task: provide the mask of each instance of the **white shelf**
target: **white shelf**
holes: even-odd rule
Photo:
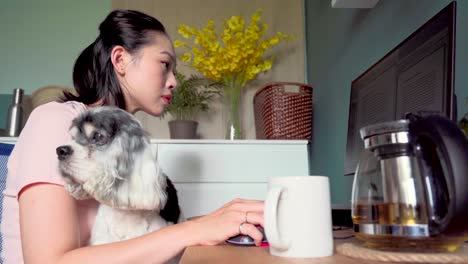
[[[266,145],[264,144],[271,145],[303,145],[309,142],[306,140],[233,140],[211,139],[198,139],[194,140],[182,139],[151,139],[151,143],[162,144],[235,144],[259,144]]]
[[[155,139],[151,139],[151,143],[156,144],[235,144],[251,144],[284,145],[307,145],[309,141],[305,140],[233,140],[211,139]],[[7,143],[9,142],[13,143],[17,141],[17,137],[0,137],[0,142],[3,142]]]
[[[0,142],[5,143],[15,143],[17,138],[18,137],[0,137]]]

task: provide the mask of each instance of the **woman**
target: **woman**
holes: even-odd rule
[[[136,11],[117,10],[110,13],[99,27],[100,33],[96,40],[81,53],[74,66],[73,78],[77,95],[67,94],[63,103],[50,103],[37,108],[33,111],[18,140],[8,164],[9,172],[5,194],[2,224],[4,263],[91,263],[162,263],[182,252],[189,245],[216,245],[241,232],[254,238],[257,244],[261,243],[262,235],[253,225],[263,225],[263,202],[237,199],[208,215],[168,227],[134,239],[98,246],[85,246],[96,214],[97,202],[93,200],[76,201],[66,191],[57,169],[56,147],[71,140],[68,130],[72,119],[88,108],[104,105],[115,105],[132,113],[143,111],[155,116],[160,115],[170,102],[171,94],[177,85],[175,77],[176,57],[172,43],[163,26],[157,19]]]

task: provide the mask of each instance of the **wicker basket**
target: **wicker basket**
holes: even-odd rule
[[[300,83],[288,82],[276,82],[268,84],[256,92],[253,102],[254,104],[254,114],[257,139],[310,139],[312,134],[312,108],[313,90],[312,86]],[[293,88],[297,91],[291,91],[287,88]]]

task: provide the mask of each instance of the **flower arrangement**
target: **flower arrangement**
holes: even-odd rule
[[[179,26],[178,31],[182,37],[189,40],[194,40],[190,45],[187,41],[176,40],[174,44],[176,48],[184,48],[187,50],[179,57],[183,62],[187,62],[206,77],[223,84],[225,100],[232,113],[231,119],[232,125],[227,137],[233,139],[242,137],[240,128],[239,111],[242,90],[250,80],[255,79],[259,73],[270,70],[274,62],[274,56],[265,56],[266,52],[274,46],[285,40],[292,40],[294,37],[281,32],[276,33],[270,37],[266,37],[266,32],[268,28],[267,24],[261,22],[261,14],[262,10],[260,8],[252,15],[248,26],[241,16],[233,16],[225,21],[221,32],[216,32],[215,26],[213,21],[209,20],[204,28],[199,29],[182,24]]]

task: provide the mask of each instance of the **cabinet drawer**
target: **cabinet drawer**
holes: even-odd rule
[[[307,144],[292,144],[288,145],[274,144],[158,144],[158,155],[161,166],[164,171],[174,182],[183,183],[221,182],[242,183],[262,183],[267,182],[270,176],[308,175],[308,165]]]

